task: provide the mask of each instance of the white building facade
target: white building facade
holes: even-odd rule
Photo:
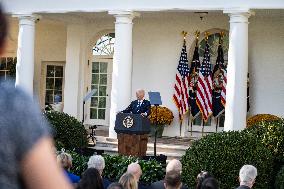
[[[169,1],[113,1],[103,2],[87,0],[79,2],[74,0],[65,0],[57,1],[51,0],[47,3],[34,0],[23,2],[19,0],[2,0],[10,21],[10,28],[7,51],[0,63],[5,62],[6,67],[0,70],[1,74],[6,74],[8,67],[8,60],[17,58],[16,86],[20,86],[32,95],[38,98],[42,107],[47,103],[53,103],[59,98],[63,103],[63,111],[81,120],[84,118],[85,123],[103,125],[109,130],[109,137],[117,137],[113,131],[116,112],[125,108],[135,97],[135,89],[142,88],[148,91],[160,91],[163,105],[172,110],[175,117],[173,123],[165,128],[164,135],[169,136],[186,136],[191,135],[190,130],[201,131],[200,123],[196,121],[191,128],[186,118],[180,132],[177,108],[172,99],[174,88],[175,76],[183,41],[182,31],[187,31],[188,35],[186,39],[189,63],[192,58],[195,41],[194,32],[198,29],[201,33],[200,42],[204,37],[204,33],[208,32],[213,35],[222,31],[227,32],[229,38],[227,55],[228,67],[227,101],[224,127],[217,126],[214,117],[205,129],[208,133],[223,130],[240,130],[245,128],[247,115],[247,73],[250,73],[250,108],[249,115],[254,115],[260,113],[271,113],[282,117],[284,113],[284,85],[284,63],[284,2],[280,0],[270,1],[236,1],[228,3],[224,0],[213,2],[209,0],[201,2],[190,2],[183,0],[179,2]],[[83,110],[83,98],[92,89],[99,89],[88,102],[87,100]],[[212,55],[212,64],[216,61]]]

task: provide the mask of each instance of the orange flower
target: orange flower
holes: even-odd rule
[[[173,120],[174,117],[172,111],[169,109],[165,107],[159,106],[158,105],[156,110],[156,106],[152,106],[151,109],[151,115],[150,113],[149,118],[152,124],[156,124],[156,120],[157,121],[157,125],[170,125]],[[157,117],[156,119],[156,115],[157,113]]]

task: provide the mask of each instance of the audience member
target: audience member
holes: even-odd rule
[[[121,183],[124,189],[138,189],[138,184],[136,179],[134,175],[130,173],[126,173],[124,174],[123,174],[119,180],[119,183]]]
[[[202,171],[198,174],[197,178],[197,182],[196,189],[201,189],[201,186],[204,180],[213,176],[206,171]]]
[[[170,171],[166,173],[164,185],[165,189],[180,189],[182,185],[181,179],[181,175],[180,172],[174,171]]]
[[[253,184],[254,185],[257,174],[257,170],[254,166],[250,165],[244,165],[240,170],[239,174],[239,178],[240,186],[236,189],[248,189],[252,188]]]
[[[92,168],[92,167],[97,169],[99,172],[102,178],[104,189],[108,189],[107,188],[111,183],[108,179],[104,178],[103,178],[102,174],[103,176],[103,171],[105,167],[105,162],[104,158],[100,155],[94,155],[90,157],[88,163],[87,162],[88,168]]]
[[[122,185],[123,184],[121,184],[117,182],[113,183],[111,183],[108,187],[107,189],[124,189]]]
[[[64,152],[60,152],[59,156],[58,154],[57,157],[57,162],[61,165],[64,170],[66,175],[69,179],[71,183],[75,184],[79,182],[80,181],[80,177],[70,172],[70,170],[72,166],[72,158],[70,154]]]
[[[32,98],[9,82],[0,83],[0,131],[0,173],[0,188],[10,188],[17,189],[21,188],[36,189],[46,189],[50,188],[55,189],[71,189],[72,187],[64,176],[54,157],[53,146],[53,142],[49,133],[48,124],[41,114],[39,107],[32,99]],[[5,50],[5,45],[8,27],[7,20],[0,6],[0,56]]]
[[[169,171],[174,171],[180,174],[181,174],[182,170],[182,165],[180,161],[176,159],[174,159],[170,161],[167,165],[166,169],[166,173],[171,172]],[[151,184],[151,189],[162,189],[166,188],[164,186],[164,180],[160,180],[160,181],[155,182]],[[182,189],[187,189],[187,187],[186,186],[182,184]]]
[[[219,184],[217,180],[213,177],[208,177],[210,178],[206,178],[205,181],[204,179],[201,185],[201,189],[219,189]]]
[[[83,173],[82,178],[79,183],[77,187],[77,189],[103,189],[103,185],[102,180],[100,174],[98,170],[94,168],[89,168]]]
[[[140,165],[136,162],[137,163],[132,163],[128,165],[127,172],[127,173],[131,173],[134,177],[138,184],[140,178],[142,174],[142,171]]]

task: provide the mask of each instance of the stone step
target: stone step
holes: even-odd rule
[[[189,143],[187,146],[183,145],[167,144],[157,143],[157,149],[156,147],[157,153],[157,155],[162,154],[167,156],[169,161],[170,160],[176,158],[176,159],[180,159],[183,154],[184,156],[186,149],[188,149],[190,145]],[[118,143],[117,139],[113,139],[106,137],[100,136],[96,136],[97,141],[96,142],[95,146],[89,148],[92,148],[98,150],[103,151],[108,154],[117,154],[118,152]],[[154,155],[154,144],[151,142],[150,141],[147,145],[147,150],[146,154],[149,155]]]

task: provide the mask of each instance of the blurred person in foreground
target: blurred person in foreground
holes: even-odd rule
[[[164,188],[167,189],[180,189],[182,185],[181,178],[181,174],[179,172],[175,171],[169,171],[168,173],[167,171],[164,181]]]
[[[201,185],[201,189],[219,189],[219,184],[217,180],[213,177],[208,177],[210,178],[206,178],[205,181],[204,179]]]
[[[90,157],[88,163],[87,162],[88,168],[96,168],[99,172],[102,179],[103,184],[104,188],[104,189],[108,189],[107,188],[111,183],[108,179],[104,178],[103,177],[103,171],[105,167],[105,162],[104,158],[100,155],[94,155]]]
[[[212,176],[209,172],[205,171],[201,171],[197,176],[197,182],[196,189],[201,189],[202,184],[205,179],[213,177]]]
[[[111,183],[108,187],[107,189],[124,189],[122,185],[123,184],[121,184],[117,182],[113,182],[115,183]]]
[[[77,189],[103,189],[103,185],[102,180],[100,174],[98,170],[94,168],[89,168],[83,173],[82,178],[79,183]]]
[[[244,165],[240,170],[239,174],[239,178],[240,186],[236,189],[248,189],[252,188],[255,182],[256,177],[257,175],[257,171],[256,167],[255,167],[251,165]]]
[[[166,174],[171,171],[174,171],[178,173],[179,174],[181,174],[182,170],[182,165],[180,161],[176,159],[174,159],[170,161],[167,165],[166,170]],[[165,188],[164,183],[165,181],[164,180],[160,180],[160,181],[155,182],[151,184],[151,189],[163,189]],[[182,184],[181,188],[183,189],[187,189],[187,187],[186,186]]]
[[[64,172],[67,177],[71,183],[75,184],[79,182],[80,181],[80,177],[70,172],[70,170],[72,167],[72,158],[70,154],[66,153],[63,151],[58,155],[57,156],[57,162],[61,165],[64,170]]]
[[[125,189],[138,189],[138,184],[136,179],[134,175],[130,173],[125,173],[120,177],[119,181],[120,185],[121,183],[123,187]]]
[[[18,189],[22,188],[35,189],[71,189],[72,187],[68,182],[59,166],[57,165],[53,149],[53,142],[50,136],[47,122],[43,118],[40,112],[38,105],[33,102],[32,98],[9,82],[1,82],[0,85],[0,141],[0,188],[6,189]],[[0,55],[2,55],[5,50],[5,45],[8,27],[7,21],[1,7],[0,8]]]

